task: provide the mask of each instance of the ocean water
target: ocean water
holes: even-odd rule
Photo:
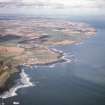
[[[60,50],[64,52],[66,56],[66,58],[72,60],[71,62],[59,63],[47,66],[34,66],[31,68],[24,67],[24,71],[22,76],[23,78],[24,76],[27,81],[22,81],[23,85],[28,88],[20,88],[16,91],[17,95],[13,94],[14,97],[11,97],[0,100],[2,101],[7,105],[19,104],[22,105],[105,105],[105,25],[105,21],[100,19],[101,18],[94,20],[96,19],[90,18],[89,19],[81,18],[75,19],[68,16],[66,19],[86,22],[93,26],[97,29],[97,33],[96,36],[95,36],[83,41],[81,44],[77,45],[59,46],[55,49]],[[27,75],[23,76],[25,72]],[[29,82],[32,81],[33,85]]]

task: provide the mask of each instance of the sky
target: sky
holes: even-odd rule
[[[60,4],[64,4],[65,6],[69,6],[73,7],[71,6],[77,7],[75,6],[88,7],[93,7],[100,8],[105,7],[105,0],[0,0],[1,4],[3,2],[7,4],[4,5],[9,5],[5,2],[7,2],[12,3],[13,1],[15,6],[15,3],[20,2],[20,3],[24,3],[29,4],[27,3],[32,3],[32,4],[41,2],[44,3]]]
[[[72,12],[81,12],[81,11],[85,12],[87,11],[88,13],[94,10],[94,12],[92,13],[104,12],[105,8],[105,0],[0,0],[0,13],[14,13],[25,12],[23,13],[27,12],[31,12],[29,13],[35,12],[36,8],[36,7],[40,9],[47,8],[58,9],[62,9],[67,8]]]

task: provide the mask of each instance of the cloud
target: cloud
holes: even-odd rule
[[[72,15],[77,14],[92,14],[90,15],[95,14],[105,14],[104,9],[105,11],[105,0],[0,0],[0,14],[52,14],[50,15],[55,14],[74,14]]]
[[[63,7],[64,5],[60,3],[51,3],[47,1],[41,2],[43,1],[38,1],[34,2],[30,1],[32,2],[25,0],[27,1],[21,0],[14,1],[12,0],[2,0],[4,1],[0,1],[0,7],[5,8],[6,7],[7,8],[11,7],[9,8],[14,7]]]
[[[37,7],[41,8],[43,7],[58,8],[105,8],[105,0],[0,0],[0,8],[5,8],[18,7],[16,8],[21,7],[34,7],[32,8]]]

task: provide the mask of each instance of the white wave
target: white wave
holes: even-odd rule
[[[14,101],[13,104],[15,105],[19,105],[21,103]]]
[[[51,48],[52,51],[56,52],[63,53],[63,51],[55,49],[56,48]]]
[[[63,54],[62,58],[60,58],[65,60],[64,64],[65,63],[70,63],[72,61],[72,57],[75,56],[69,53],[64,53],[63,51],[53,48],[50,49],[53,51],[58,52]],[[69,58],[68,59],[68,57],[69,57]],[[71,59],[70,60],[70,58],[71,58]]]
[[[20,74],[20,84],[19,82],[8,91],[4,92],[0,97],[1,98],[7,98],[12,97],[17,95],[17,92],[16,94],[17,90],[18,90],[22,88],[33,86],[35,86],[30,82],[30,78],[29,77],[25,72],[23,68]]]
[[[67,54],[65,52],[64,55],[63,54],[62,59],[64,59],[66,62],[63,63],[70,63],[72,60],[68,58]]]
[[[48,67],[50,68],[54,68],[55,66],[55,64],[53,64]]]

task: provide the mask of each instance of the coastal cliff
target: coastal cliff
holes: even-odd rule
[[[0,90],[1,90],[6,87],[6,84],[11,76],[17,72],[19,72],[19,68],[18,70],[19,65],[24,65],[28,66],[37,65],[44,65],[53,63],[58,62],[64,60],[62,56],[63,56],[63,53],[54,51],[48,48],[51,46],[68,45],[81,43],[80,42],[87,38],[96,34],[96,29],[84,23],[74,22],[66,21],[62,20],[44,19],[29,19],[28,21],[19,19],[20,20],[0,20],[0,65]]]

